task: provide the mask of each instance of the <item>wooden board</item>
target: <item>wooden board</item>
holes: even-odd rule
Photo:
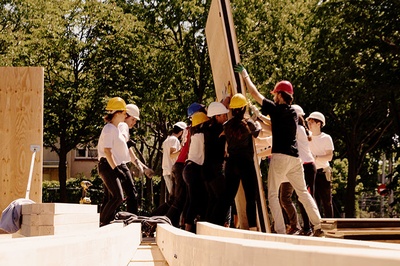
[[[242,80],[239,74],[234,72],[233,66],[240,62],[240,57],[230,4],[229,0],[212,0],[206,25],[206,37],[210,58],[217,101],[221,101],[224,94],[231,95],[238,93],[246,94],[245,88]],[[264,232],[270,232],[270,228],[265,196],[262,184],[261,172],[258,164],[258,160],[255,155],[255,165],[258,181],[258,188],[259,194],[257,198],[258,228]],[[240,225],[240,228],[247,229],[248,227],[246,212],[246,203],[243,189],[240,185],[235,201]]]
[[[36,202],[41,202],[42,198],[42,157],[43,135],[43,104],[44,82],[44,69],[41,67],[0,67],[0,115],[1,119],[0,128],[0,210],[1,213],[14,199],[25,198],[32,155],[31,145],[39,145],[41,150],[36,153],[30,195],[30,199]]]

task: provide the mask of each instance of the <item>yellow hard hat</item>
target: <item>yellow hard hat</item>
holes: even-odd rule
[[[192,119],[192,125],[193,127],[201,124],[209,120],[209,118],[205,113],[201,112],[195,112],[197,113],[193,114]]]
[[[113,97],[115,98],[111,98],[108,102],[106,108],[107,111],[126,111],[126,104],[124,100],[122,98],[118,97]]]
[[[244,95],[240,93],[236,93],[231,99],[229,106],[229,108],[234,109],[241,108],[245,106],[247,106],[247,101]]]

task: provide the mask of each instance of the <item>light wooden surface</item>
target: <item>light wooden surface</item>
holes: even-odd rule
[[[310,245],[301,243],[302,239],[314,239],[314,237],[292,236],[285,236],[289,238],[297,238],[300,242],[298,244],[286,242],[247,239],[232,237],[223,237],[194,234],[186,232],[168,225],[158,225],[157,230],[157,244],[164,256],[170,266],[204,266],[208,265],[253,266],[264,265],[285,266],[289,265],[306,266],[335,266],[339,265],[346,266],[385,265],[396,266],[400,265],[400,257],[398,249],[374,249],[367,247],[348,247],[337,245]],[[256,235],[273,235],[259,232],[252,232],[245,230],[229,229],[233,231],[244,231]],[[328,243],[332,240],[315,238],[319,241],[323,241]]]
[[[141,242],[141,225],[136,223],[125,226],[121,223],[116,224],[112,224],[92,230],[88,230],[85,232],[76,232],[72,229],[68,235],[29,237],[6,239],[0,238],[0,265],[19,265],[42,266],[92,265],[101,266],[119,266],[128,265],[133,255]]]
[[[36,202],[41,202],[42,198],[42,157],[43,135],[43,113],[44,71],[42,67],[0,67],[0,116],[1,120],[0,127],[0,210],[1,213],[14,199],[25,198],[32,155],[31,145],[39,145],[42,149],[36,154],[30,195],[30,199]]]

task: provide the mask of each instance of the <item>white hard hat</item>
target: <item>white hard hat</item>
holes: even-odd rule
[[[299,105],[295,104],[291,105],[291,106],[296,112],[297,116],[304,116],[305,114],[303,110]]]
[[[137,120],[140,120],[139,115],[140,115],[139,108],[134,104],[127,104],[126,107],[127,113],[128,115],[133,117]]]
[[[175,127],[176,126],[182,129],[183,130],[187,128],[187,124],[184,122],[181,121],[176,123],[173,125]]]
[[[229,112],[229,111],[222,103],[218,102],[212,102],[209,106],[207,110],[207,115],[208,117],[212,117],[216,115],[225,114]]]
[[[319,112],[315,111],[316,112],[312,112],[306,120],[307,122],[310,119],[314,119],[318,120],[322,122],[322,128],[325,124],[325,118],[323,114]]]

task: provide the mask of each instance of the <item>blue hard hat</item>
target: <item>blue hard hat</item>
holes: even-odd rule
[[[203,104],[200,104],[196,102],[193,103],[189,106],[187,111],[188,117],[191,117],[192,115],[200,110],[205,107]]]

